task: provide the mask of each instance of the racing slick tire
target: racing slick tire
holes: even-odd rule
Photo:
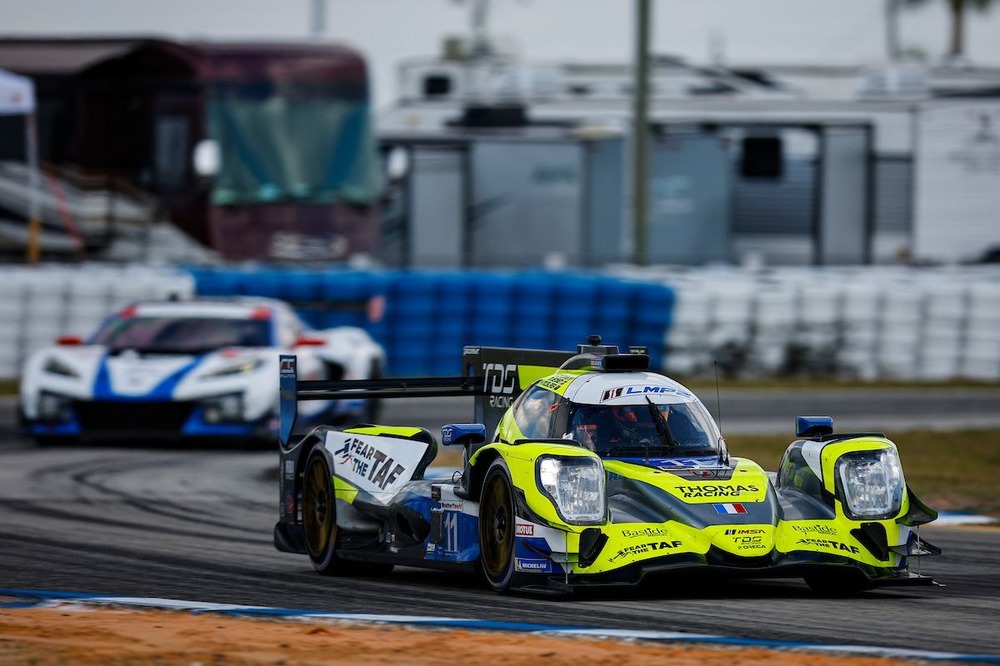
[[[855,596],[873,588],[873,584],[864,575],[857,571],[838,571],[808,574],[804,577],[807,585],[816,594],[827,597],[837,597],[841,598]]]
[[[486,581],[494,591],[501,593],[509,591],[514,571],[514,544],[515,520],[513,484],[506,464],[502,458],[496,458],[487,470],[483,484],[480,499],[479,532],[480,557],[479,564],[481,573]]]
[[[302,520],[307,552],[316,571],[323,575],[374,575],[388,573],[393,569],[393,564],[349,561],[338,557],[335,550],[338,534],[335,499],[329,462],[322,447],[316,446],[309,454],[305,469],[302,494]]]

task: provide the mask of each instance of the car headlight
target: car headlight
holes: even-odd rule
[[[202,379],[216,378],[250,373],[264,365],[264,360],[259,358],[254,359],[249,359],[215,371],[203,374]]]
[[[208,423],[216,423],[240,421],[243,419],[243,402],[242,395],[238,394],[227,394],[202,401],[203,413],[203,420]]]
[[[848,517],[854,519],[883,519],[892,517],[899,511],[902,500],[904,485],[902,470],[898,455],[893,448],[844,454],[837,460],[837,476],[839,480]]]
[[[72,419],[72,400],[63,396],[45,392],[42,392],[39,396],[37,408],[38,418],[43,421],[50,422],[65,422]]]
[[[560,457],[544,456],[539,459],[537,467],[537,479],[540,490],[552,501],[560,517],[567,523],[581,525],[600,524],[604,522],[606,511],[605,474],[602,464],[599,459],[588,457]]]
[[[43,368],[44,372],[51,374],[72,378],[77,378],[80,376],[78,372],[67,364],[55,358],[50,358],[45,364]]]

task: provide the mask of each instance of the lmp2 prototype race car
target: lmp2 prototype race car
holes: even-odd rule
[[[267,298],[245,297],[224,299],[205,298],[142,302],[129,306],[107,319],[87,341],[74,337],[61,337],[56,346],[40,350],[27,359],[20,386],[21,416],[25,432],[40,442],[88,439],[136,441],[217,438],[275,443],[278,427],[278,366],[280,353],[294,350],[300,360],[303,376],[313,379],[371,379],[381,376],[385,361],[384,350],[361,328],[347,326],[312,331],[285,302]],[[348,423],[375,418],[378,401],[359,398],[303,406],[304,417],[331,423]]]
[[[895,445],[880,433],[834,434],[830,417],[798,417],[797,440],[789,445],[775,474],[752,461],[731,456],[712,416],[690,389],[648,368],[649,356],[638,349],[624,354],[593,336],[575,352],[466,347],[462,358],[463,376],[355,382],[298,381],[296,356],[281,357],[280,507],[273,540],[280,551],[307,554],[320,574],[375,574],[399,565],[478,571],[495,591],[567,592],[592,586],[647,584],[658,577],[699,571],[743,577],[801,577],[819,594],[855,593],[881,585],[932,584],[932,578],[909,571],[910,559],[941,552],[920,538],[918,527],[937,518],[907,487]],[[463,447],[463,468],[444,478],[424,478],[438,446],[432,434],[424,428],[365,424],[343,429],[320,425],[303,438],[291,439],[297,401],[334,398],[339,394],[379,397],[467,395],[475,399],[475,422],[443,425],[441,444]]]

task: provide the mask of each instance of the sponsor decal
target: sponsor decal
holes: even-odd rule
[[[433,485],[431,491],[431,499],[435,502],[439,502],[441,497],[441,487],[438,485]]]
[[[663,537],[668,536],[669,532],[665,529],[657,527],[648,527],[646,528],[633,530],[631,529],[624,529],[621,535],[625,538],[654,537]]]
[[[756,550],[767,549],[768,545],[764,540],[765,530],[761,528],[731,528],[724,531],[725,536],[730,537],[737,550]]]
[[[489,403],[490,407],[506,409],[512,405],[514,390],[520,386],[517,364],[483,363],[483,374],[484,378],[483,391],[490,395]]]
[[[717,514],[724,515],[746,514],[748,512],[745,506],[741,503],[726,503],[722,504],[712,504]]]
[[[534,536],[534,525],[529,523],[517,523],[515,527],[515,536]]]
[[[849,552],[858,555],[859,551],[858,547],[848,545],[838,541],[825,539],[809,538],[800,538],[797,543],[799,544],[808,545],[824,548]]]
[[[624,387],[620,387],[604,391],[601,398],[601,402],[620,397],[624,391]]]
[[[358,438],[347,438],[342,447],[333,454],[341,457],[337,461],[340,466],[348,465],[357,474],[365,477],[382,489],[397,479],[401,473],[405,471],[405,467],[397,462],[386,453]]]
[[[294,479],[295,475],[295,461],[290,459],[285,461],[284,468],[284,474],[286,479]]]
[[[627,546],[621,549],[607,561],[614,562],[619,559],[631,555],[636,555],[665,550],[671,550],[680,546],[682,542],[678,540],[666,541],[651,542]]]
[[[464,502],[460,500],[444,500],[440,501],[440,505],[443,510],[456,511],[462,512],[464,506]]]
[[[754,550],[764,548],[763,537],[759,536],[737,536],[732,539],[738,550]]]
[[[557,391],[566,384],[574,379],[574,375],[557,374],[559,375],[553,375],[538,382],[538,386],[553,391]]]
[[[411,478],[412,472],[428,446],[421,442],[385,437],[360,437],[344,433],[330,432],[327,439],[327,446],[333,450],[333,458],[336,475],[371,493],[394,492]]]
[[[284,502],[286,513],[290,514],[294,511],[295,507],[295,503],[294,498],[290,490],[285,492]]]
[[[791,526],[793,530],[806,534],[811,533],[830,535],[837,534],[837,529],[831,526],[819,524],[814,524],[812,525],[793,525]]]
[[[279,376],[294,376],[295,372],[295,360],[290,358],[282,357],[280,361],[280,365]]]
[[[679,458],[671,459],[665,459],[658,462],[657,469],[664,471],[671,471],[681,468],[713,468],[704,471],[710,474],[718,470],[719,466],[717,461],[714,457],[711,459]]]
[[[551,561],[544,559],[515,558],[515,570],[525,572],[537,572],[552,573],[552,565]]]
[[[625,396],[638,396],[650,394],[671,395],[691,399],[695,396],[687,390],[666,386],[632,385],[605,390],[602,394],[601,402]]]
[[[755,494],[759,492],[759,487],[754,484],[746,484],[748,485],[736,484],[731,485],[725,484],[714,484],[710,483],[693,486],[677,486],[677,490],[681,492],[683,498],[739,497],[751,494]]]

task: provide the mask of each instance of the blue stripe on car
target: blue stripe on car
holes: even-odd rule
[[[180,381],[195,367],[203,360],[204,356],[199,356],[166,377],[148,393],[141,395],[122,395],[115,392],[111,386],[110,373],[108,366],[110,355],[105,355],[100,363],[93,390],[93,400],[134,401],[167,401],[173,399],[173,393]]]

